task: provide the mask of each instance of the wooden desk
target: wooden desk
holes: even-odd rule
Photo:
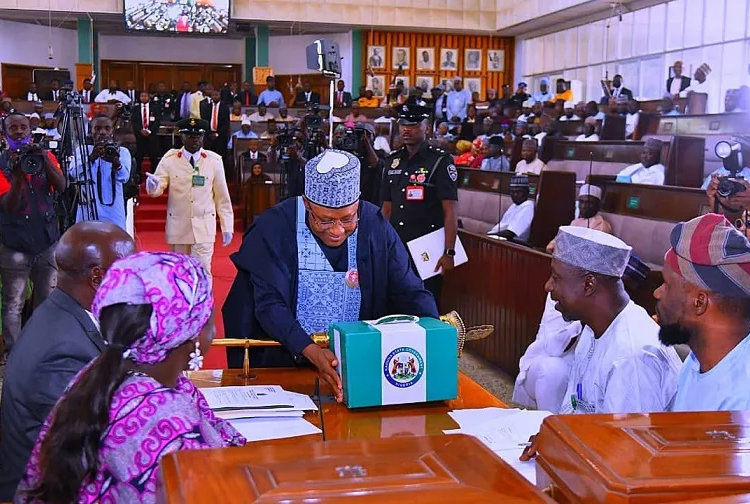
[[[676,222],[687,221],[709,211],[707,198],[704,190],[697,188],[619,183],[607,177],[591,176],[589,182],[602,188],[604,196],[602,206],[602,211],[621,215]]]
[[[747,448],[750,425],[750,412],[721,412],[661,413],[621,415],[559,415],[546,418],[539,433],[539,456],[537,460],[537,485],[544,486],[550,483],[561,492],[558,501],[574,503],[585,502],[632,503],[681,502],[686,500],[748,494],[750,487],[747,471],[750,455]],[[742,502],[727,498],[724,502]]]
[[[657,131],[659,135],[722,135],[745,134],[750,130],[750,114],[746,113],[725,113],[723,114],[689,115],[677,116],[664,116],[660,117],[659,125]]]
[[[516,174],[513,172],[502,172],[484,171],[476,169],[466,168],[459,167],[458,188],[489,192],[497,192],[508,195],[510,194],[510,180]],[[530,195],[536,194],[536,190],[539,183],[540,175],[528,175],[530,186]]]
[[[442,435],[443,430],[459,428],[457,424],[446,414],[455,409],[494,407],[507,407],[504,403],[463,373],[459,373],[458,398],[451,401],[389,406],[377,408],[366,408],[351,410],[342,404],[323,403],[323,412],[326,440],[341,440],[386,438],[398,436]],[[311,368],[279,368],[275,369],[253,369],[258,378],[248,381],[238,378],[242,370],[224,370],[220,379],[213,376],[214,371],[201,371],[191,374],[191,380],[199,387],[242,385],[281,385],[287,390],[310,395],[314,394],[314,383],[317,373]],[[322,440],[321,434],[265,442],[261,444],[295,444],[301,441],[315,441]],[[320,412],[306,412],[305,419],[321,429]],[[321,394],[331,394],[333,390],[321,381]]]
[[[528,346],[534,341],[544,308],[545,296],[544,286],[550,274],[551,255],[527,247],[459,230],[459,236],[471,261],[446,274],[441,300],[441,306],[459,312],[467,325],[490,324],[495,326],[495,332],[487,338],[465,344],[468,350],[480,355],[512,376],[518,374],[518,362]]]

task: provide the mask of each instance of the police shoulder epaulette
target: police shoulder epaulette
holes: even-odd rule
[[[440,155],[446,155],[447,153],[444,149],[431,145],[428,146],[429,150],[430,150]]]
[[[213,151],[207,150],[203,150],[201,153],[202,157],[206,158],[210,158],[217,159],[221,160],[222,158],[219,154]]]
[[[163,158],[167,158],[177,156],[179,157],[179,155],[181,151],[180,149],[171,149],[165,153],[163,157]]]
[[[405,147],[402,147],[392,151],[391,152],[388,157],[394,157],[399,155],[404,152]]]

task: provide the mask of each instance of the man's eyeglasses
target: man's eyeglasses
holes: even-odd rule
[[[308,208],[308,212],[311,218],[320,229],[325,230],[332,228],[338,222],[342,227],[347,228],[357,224],[360,219],[359,213],[345,218],[324,221],[320,219]]]

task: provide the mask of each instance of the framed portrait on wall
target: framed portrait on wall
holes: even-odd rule
[[[482,49],[466,49],[465,52],[464,67],[465,71],[481,71],[482,67]]]
[[[400,75],[396,77],[395,76],[395,80],[392,85],[396,86],[399,82],[399,81],[403,83],[404,89],[408,90],[408,89],[410,85],[410,80],[408,75]]]
[[[434,78],[431,76],[416,76],[416,86],[420,88],[425,93],[429,93],[434,86]]]
[[[442,79],[441,84],[442,84],[444,88],[444,92],[447,93],[454,90],[454,82],[453,78],[448,78],[450,79]]]
[[[488,50],[487,55],[488,56],[487,63],[487,71],[495,71],[499,72],[504,71],[504,50]]]
[[[373,70],[385,68],[385,46],[368,46],[368,66]]]
[[[367,88],[373,91],[373,95],[377,97],[382,97],[385,95],[386,83],[386,76],[377,74],[375,75],[367,75]]]
[[[434,48],[430,47],[430,48],[423,47],[421,48],[417,48],[416,53],[416,66],[417,70],[435,70],[435,52]]]
[[[463,80],[464,88],[470,91],[471,93],[478,92],[481,99],[482,93],[482,78],[464,78]]]
[[[442,48],[440,55],[440,70],[458,70],[458,52],[456,49]]]
[[[392,69],[396,69],[401,68],[405,70],[410,68],[410,47],[393,47],[392,52]]]

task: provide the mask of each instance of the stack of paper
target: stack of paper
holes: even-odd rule
[[[525,448],[529,438],[538,433],[543,419],[552,414],[550,412],[497,408],[455,410],[448,414],[459,424],[460,429],[443,431],[447,434],[461,433],[474,436],[481,441],[491,450],[532,483],[536,484],[536,465],[535,461],[522,462],[518,459]]]
[[[250,442],[271,439],[276,439],[321,433],[321,430],[302,418],[305,411],[317,411],[317,407],[308,395],[286,391],[278,385],[262,386],[237,386],[204,388],[200,390],[217,417],[227,420]]]

